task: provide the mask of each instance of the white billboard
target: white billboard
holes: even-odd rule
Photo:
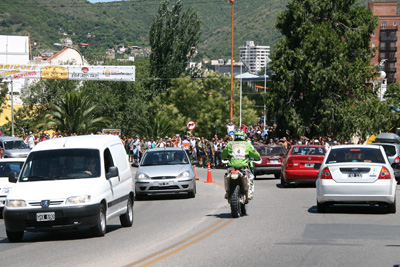
[[[135,66],[85,66],[63,65],[47,65],[25,64],[16,64],[2,63],[0,61],[0,79],[48,79],[71,80],[87,80],[110,81],[135,81]]]
[[[29,62],[29,40],[28,36],[14,36],[0,35],[0,62],[9,63],[16,63],[18,62],[22,64]]]

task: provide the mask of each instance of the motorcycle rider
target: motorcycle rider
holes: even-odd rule
[[[253,199],[254,187],[254,176],[250,169],[249,162],[249,157],[257,161],[260,160],[260,155],[248,141],[246,141],[246,137],[244,133],[240,131],[234,133],[234,141],[230,141],[225,148],[221,152],[221,159],[229,158],[228,166],[232,167],[236,169],[242,169],[246,172],[246,176],[248,177],[249,190],[248,195],[249,200]],[[226,200],[228,197],[228,192],[225,196]]]

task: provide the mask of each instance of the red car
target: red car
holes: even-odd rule
[[[286,148],[281,145],[261,145],[256,147],[256,149],[259,153],[261,157],[262,162],[259,164],[255,164],[254,169],[254,179],[257,175],[270,174],[274,174],[276,179],[279,179],[280,176],[282,163],[287,152]]]
[[[292,183],[296,184],[305,183],[315,183],[318,177],[319,169],[323,161],[324,157],[326,153],[326,149],[324,146],[316,145],[295,145],[291,147],[291,148],[284,161],[282,165],[281,174],[281,183],[283,187],[288,187]]]

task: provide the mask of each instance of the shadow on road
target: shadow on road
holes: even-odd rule
[[[174,200],[187,199],[189,198],[187,193],[164,193],[166,194],[161,194],[149,195],[143,196],[143,199],[141,200],[137,200],[137,199],[134,201],[155,201],[170,200]]]
[[[325,213],[320,213],[323,214],[376,214],[378,215],[383,214],[388,214],[387,211],[386,207],[382,206],[374,205],[376,206],[362,205],[345,205],[341,204],[341,205],[337,204],[339,205],[332,205],[328,207]],[[318,214],[316,206],[313,206],[308,209],[308,213],[313,213]]]
[[[64,241],[79,240],[91,238],[95,238],[88,227],[84,227],[76,230],[66,230],[50,232],[25,232],[23,239],[20,243],[46,242],[53,241]],[[107,225],[107,230],[106,234],[108,234],[123,227],[120,225],[114,225],[110,224],[112,225]],[[4,238],[0,240],[0,243],[19,244],[17,243],[10,243],[8,238],[4,237]]]
[[[232,217],[231,213],[223,213],[219,214],[209,214],[205,216],[211,217],[211,216],[223,219],[228,219],[232,218]]]

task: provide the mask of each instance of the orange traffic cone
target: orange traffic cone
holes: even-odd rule
[[[207,183],[213,183],[216,182],[212,180],[211,168],[210,163],[209,161],[208,163],[208,168],[207,177],[207,181],[204,182]]]
[[[199,180],[198,176],[197,175],[196,165],[194,165],[194,168],[195,180]]]

